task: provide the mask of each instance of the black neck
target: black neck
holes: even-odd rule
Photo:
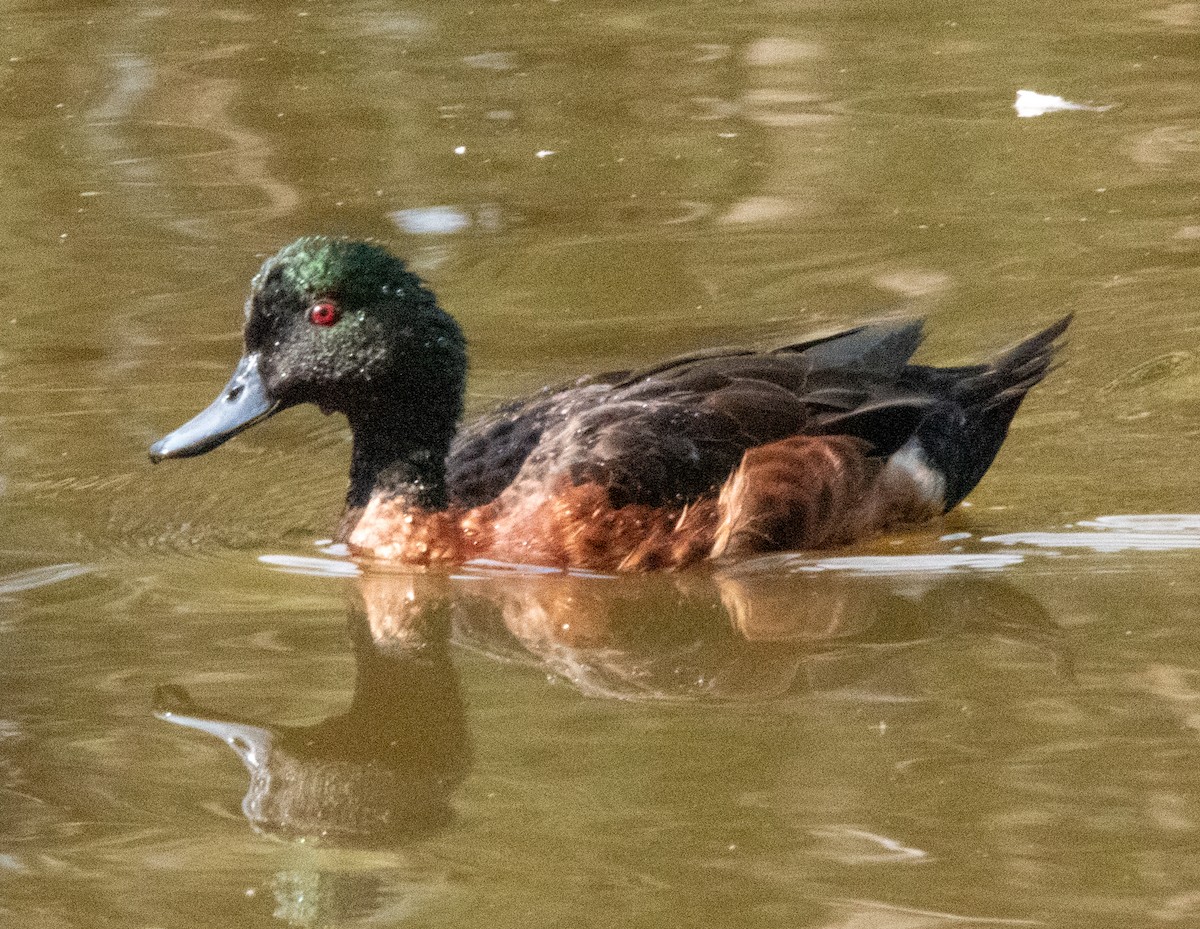
[[[400,419],[368,415],[351,417],[353,446],[347,502],[347,509],[364,507],[376,490],[390,498],[401,498],[424,509],[443,509],[447,504],[445,477],[445,461],[452,432],[440,436],[415,428],[412,417]]]

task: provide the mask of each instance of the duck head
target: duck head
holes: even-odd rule
[[[355,437],[348,504],[361,507],[382,475],[427,506],[444,503],[444,459],[461,413],[466,367],[465,342],[457,323],[439,307],[433,293],[397,258],[378,245],[350,239],[312,236],[297,240],[266,260],[253,280],[247,301],[243,354],[226,386],[210,406],[149,449],[153,461],[204,454],[251,426],[291,406],[312,402],[324,412],[346,414]]]

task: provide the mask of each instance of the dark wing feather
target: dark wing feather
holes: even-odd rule
[[[870,372],[879,377],[896,376],[904,369],[923,339],[923,323],[919,320],[903,320],[862,327],[830,337],[780,349],[776,352],[802,351],[813,371],[849,371]]]
[[[614,503],[682,504],[718,487],[736,467],[746,449],[808,431],[824,432],[841,418],[849,431],[890,452],[898,429],[916,427],[909,414],[882,429],[888,408],[906,413],[919,403],[914,397],[896,398],[889,407],[887,395],[920,340],[920,322],[859,327],[836,335],[795,343],[765,353],[739,349],[692,354],[634,373],[614,372],[509,405],[465,428],[454,443],[448,462],[448,490],[453,501],[472,506],[494,498],[515,481],[543,487],[564,478],[575,484],[593,482],[606,486]],[[875,410],[853,419],[849,414],[864,405]]]
[[[447,463],[449,495],[454,502],[471,507],[492,500],[510,486],[533,495],[561,480],[605,486],[613,503],[683,504],[720,487],[748,449],[797,435],[847,435],[866,441],[870,456],[887,456],[914,440],[946,479],[945,508],[953,507],[977,483],[991,463],[1026,392],[1046,375],[1069,316],[986,364],[944,369],[910,364],[910,358],[921,340],[920,322],[902,322],[863,327],[762,352],[740,349],[692,354],[641,371],[604,373],[503,407],[462,430],[453,445]]]
[[[787,344],[765,352],[751,348],[732,348],[703,350],[672,358],[657,365],[632,372],[614,372],[608,375],[599,375],[598,379],[612,382],[615,387],[622,387],[662,376],[679,369],[713,361],[730,362],[735,358],[761,357],[765,354],[805,354],[814,369],[833,367],[875,368],[897,371],[907,363],[923,338],[923,323],[919,320],[903,320],[857,327],[836,333]]]

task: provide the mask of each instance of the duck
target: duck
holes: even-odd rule
[[[460,326],[407,264],[376,241],[306,235],[266,259],[253,279],[245,306],[244,353],[215,402],[150,448],[152,462],[201,455],[284,409],[307,403],[346,417],[353,437],[345,508],[335,538],[365,561],[425,567],[483,560],[605,572],[679,570],[706,562],[725,563],[768,553],[839,547],[935,520],[961,503],[992,465],[1022,400],[1049,372],[1071,318],[1067,315],[986,362],[943,368],[911,362],[924,334],[921,320],[885,320],[767,348],[725,348],[682,355],[647,367],[587,375],[510,402],[462,426],[467,368],[466,340]]]

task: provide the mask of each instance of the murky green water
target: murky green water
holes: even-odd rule
[[[7,291],[0,332],[0,924],[25,927],[492,926],[927,927],[953,925],[1200,926],[1200,540],[1195,461],[1200,449],[1197,264],[1200,247],[1200,6],[1193,2],[1010,4],[452,2],[437,3],[5,4],[0,14],[0,265]],[[992,473],[945,526],[822,558],[780,556],[719,577],[588,579],[481,569],[446,578],[360,577],[322,548],[342,498],[349,437],[340,422],[296,409],[198,461],[150,467],[145,447],[211,399],[237,355],[245,283],[265,252],[313,230],[380,236],[433,282],[472,340],[474,410],[551,380],[707,345],[770,339],[899,312],[929,317],[928,359],[953,363],[987,354],[1069,310],[1078,314],[1062,367],[1030,397]],[[1018,118],[1011,107],[1019,88],[1112,107]]]

